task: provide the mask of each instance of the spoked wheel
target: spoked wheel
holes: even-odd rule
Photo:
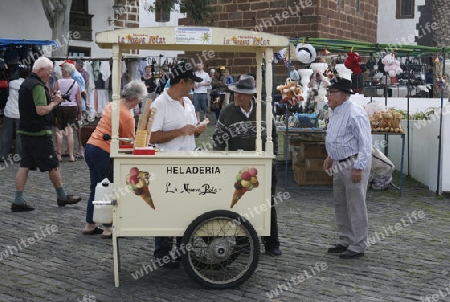
[[[256,268],[259,259],[260,251],[259,239],[256,232],[251,224],[237,213],[224,210],[217,210],[202,214],[193,221],[186,230],[183,237],[183,243],[188,252],[182,255],[182,262],[184,267],[187,272],[195,281],[203,286],[214,288],[233,288],[242,284],[252,275]]]

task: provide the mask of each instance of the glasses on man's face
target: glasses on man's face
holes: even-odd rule
[[[327,90],[327,95],[330,94],[340,92],[339,90]]]

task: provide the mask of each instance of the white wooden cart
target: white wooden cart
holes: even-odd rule
[[[261,106],[257,107],[257,129],[256,152],[216,152],[212,151],[194,152],[158,152],[154,155],[137,155],[127,154],[119,148],[118,127],[119,107],[113,106],[112,125],[111,156],[114,160],[114,191],[117,202],[114,206],[113,223],[114,227],[113,238],[114,273],[115,286],[119,286],[119,238],[133,236],[147,237],[160,236],[183,236],[181,254],[183,266],[189,275],[197,282],[207,287],[224,288],[239,286],[249,278],[256,268],[259,259],[260,247],[258,236],[268,236],[270,232],[270,209],[273,150],[273,141],[269,135],[263,152],[261,136]],[[122,29],[97,33],[96,42],[100,47],[112,49],[112,100],[117,103],[120,98],[120,82],[122,53],[132,49],[173,50],[198,52],[191,63],[211,59],[218,52],[255,53],[257,75],[261,75],[263,56],[266,60],[266,75],[272,75],[272,60],[274,52],[288,45],[288,38],[276,35],[242,30],[207,27],[161,27],[150,28]],[[236,190],[234,184],[240,176],[251,182],[250,189],[242,195],[243,190]],[[270,76],[266,78],[267,108],[271,108],[272,80]],[[257,102],[261,102],[262,78],[257,76]],[[138,183],[137,179],[146,179],[131,190],[129,185],[130,177],[135,177],[133,183]],[[240,193],[240,201],[230,210],[231,199]],[[272,110],[266,110],[266,120],[272,120]],[[267,133],[272,133],[272,124],[267,122]],[[258,180],[247,176],[242,174],[246,171]],[[148,203],[151,197],[154,209]]]

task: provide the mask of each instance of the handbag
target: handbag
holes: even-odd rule
[[[7,89],[9,88],[9,84],[8,80],[0,80],[0,89]]]
[[[60,128],[60,125],[58,119],[58,110],[60,110],[60,108],[59,103],[58,105],[54,107],[52,111],[53,117],[53,125],[58,128]],[[73,82],[71,86],[69,88],[65,94],[66,95],[68,95],[70,91],[76,82],[74,79]]]
[[[4,79],[0,80],[0,89],[8,89],[9,87],[9,80],[8,82],[7,78],[3,70],[2,74]]]

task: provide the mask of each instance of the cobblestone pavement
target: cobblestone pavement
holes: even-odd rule
[[[83,201],[76,205],[59,208],[56,204],[56,194],[49,181],[47,173],[31,172],[25,191],[25,199],[37,208],[33,213],[10,213],[10,204],[14,195],[14,177],[19,165],[0,164],[1,219],[0,224],[0,301],[226,301],[450,301],[450,265],[449,261],[450,233],[449,201],[437,196],[418,183],[406,181],[402,198],[394,188],[382,192],[370,191],[367,199],[370,223],[369,236],[373,241],[364,258],[356,260],[341,260],[335,255],[327,255],[326,250],[336,240],[332,194],[330,188],[300,189],[289,182],[287,188],[279,187],[279,192],[288,192],[292,198],[278,204],[279,224],[283,256],[275,258],[262,254],[257,270],[249,280],[238,289],[220,290],[206,290],[193,282],[182,268],[174,270],[159,268],[135,280],[132,274],[150,261],[153,249],[153,238],[120,238],[121,266],[119,288],[114,288],[112,242],[96,236],[82,236],[89,181],[87,167],[84,161],[69,163],[66,158],[61,167],[64,182],[68,192],[82,195]]]

